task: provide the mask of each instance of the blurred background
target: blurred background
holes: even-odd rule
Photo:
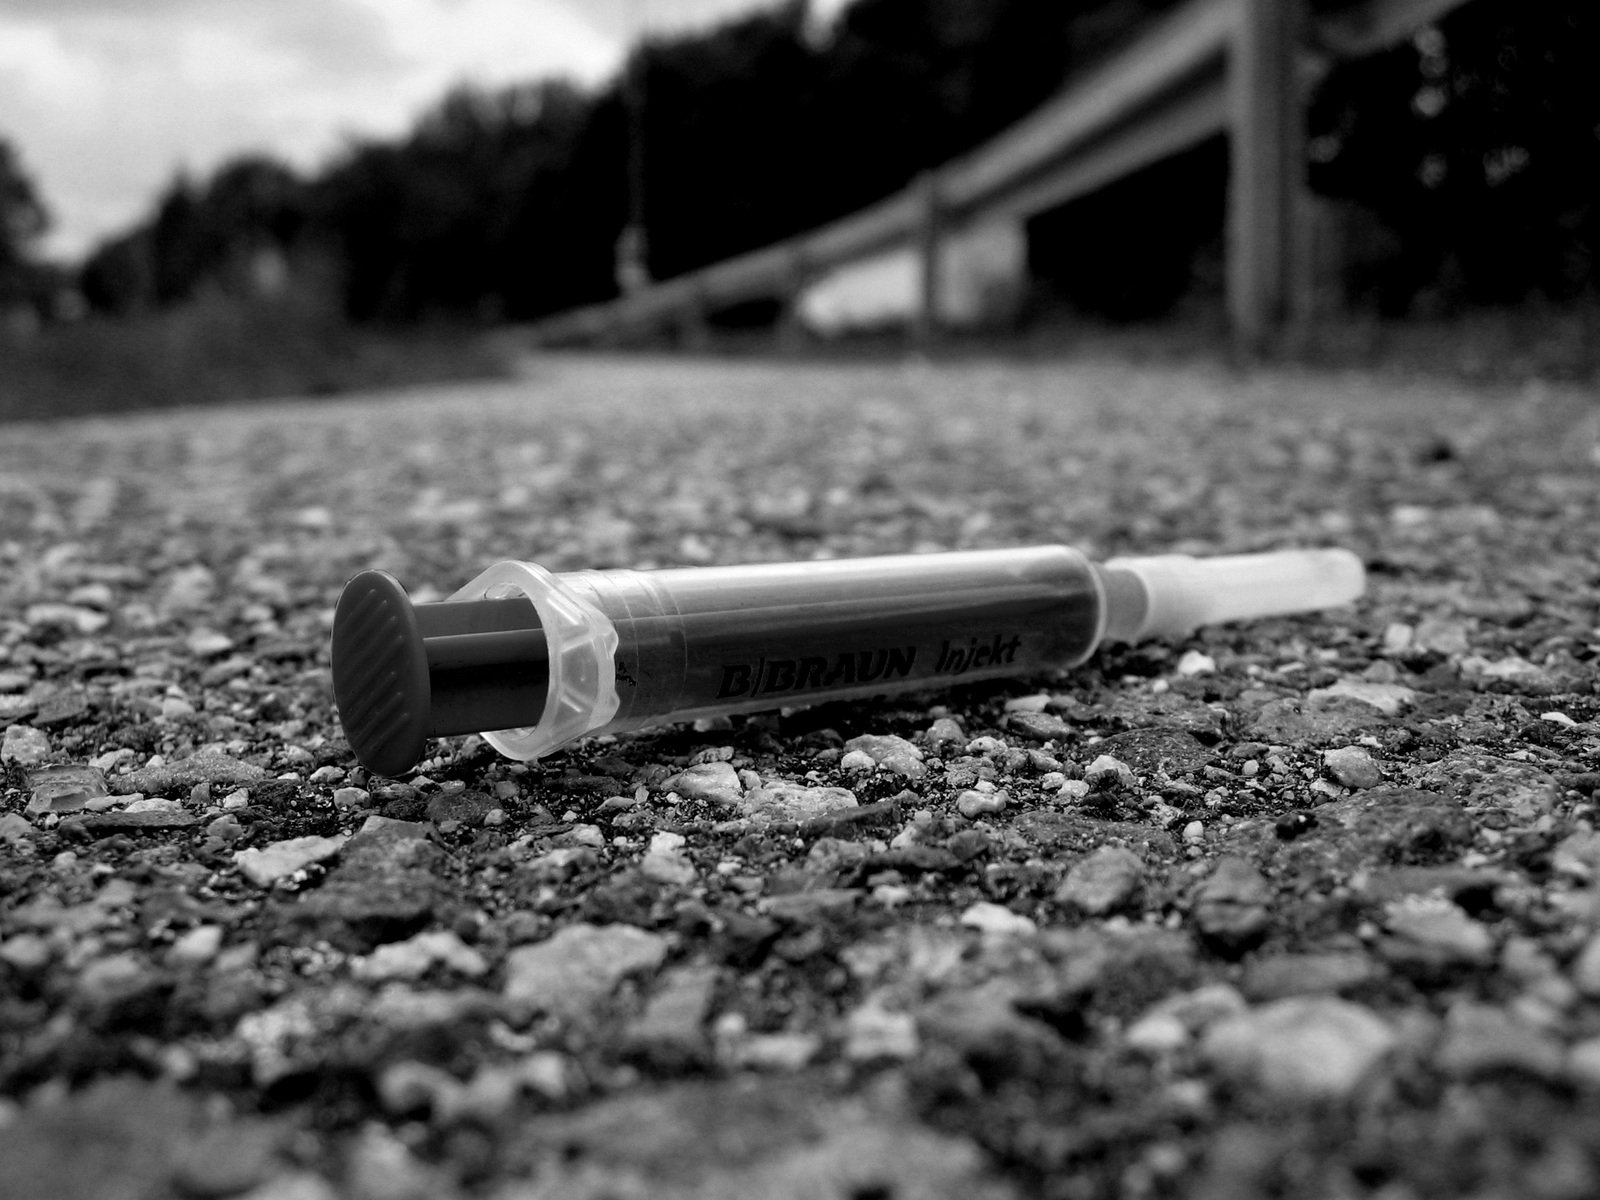
[[[551,320],[801,235],[916,187],[933,169],[979,151],[1174,17],[1178,0],[280,0],[0,0],[0,417],[31,417],[358,388],[496,373]],[[1382,50],[1351,57],[1301,37],[1290,62],[1305,101],[1293,131],[1317,242],[1307,250],[1317,336],[1273,344],[1275,352],[1361,360],[1408,345],[1407,332],[1428,331],[1434,364],[1471,373],[1593,374],[1600,359],[1595,249],[1600,242],[1600,13],[1591,0],[1470,0],[1457,6],[1408,3],[1427,19]],[[973,297],[948,303],[947,344],[1047,353],[1134,330],[1142,347],[1209,345],[1226,322],[1230,139],[1219,133],[963,246]],[[790,304],[738,304],[714,315],[694,347],[798,351],[905,344],[917,325],[916,253],[910,247],[797,286]],[[635,327],[627,343],[683,342],[673,328]],[[1341,17],[1385,7],[1326,1],[1311,9]]]

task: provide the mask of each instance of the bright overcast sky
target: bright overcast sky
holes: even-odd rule
[[[70,257],[146,215],[155,196],[181,168],[199,176],[240,152],[267,151],[305,169],[317,166],[352,136],[397,134],[453,84],[466,79],[490,85],[560,75],[593,84],[614,72],[637,29],[674,30],[698,27],[773,0],[0,0],[0,138],[10,140],[54,217],[46,250]],[[813,12],[830,13],[842,7],[840,0],[813,0]]]

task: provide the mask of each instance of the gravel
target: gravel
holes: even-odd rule
[[[1590,1196],[1600,1191],[1600,619],[1600,417],[1582,391],[1189,364],[792,364],[547,356],[509,385],[8,428],[0,446],[0,1155],[0,1196],[483,1197],[949,1197]],[[326,641],[340,585],[365,566],[391,569],[419,599],[439,599],[497,558],[527,557],[555,570],[799,559],[1070,540],[1096,556],[1346,544],[1370,565],[1369,595],[1351,609],[1207,630],[1180,641],[1108,648],[1073,673],[672,726],[580,743],[536,764],[501,760],[476,736],[444,741],[406,778],[372,777],[349,753],[333,710]]]

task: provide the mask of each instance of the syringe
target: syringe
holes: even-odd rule
[[[372,569],[350,579],[337,604],[332,637],[333,681],[341,722],[357,757],[376,774],[399,775],[422,759],[428,738],[477,732],[507,757],[533,760],[585,735],[615,733],[655,724],[1035,674],[1078,665],[1105,642],[1187,634],[1199,625],[1331,607],[1352,602],[1365,588],[1362,563],[1346,549],[1300,550],[1209,558],[1178,555],[1116,559],[1099,566],[1063,544],[1043,546],[723,567],[551,572],[526,561],[497,562],[442,602],[414,604],[394,576]]]

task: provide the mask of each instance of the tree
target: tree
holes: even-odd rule
[[[0,303],[11,304],[29,297],[34,290],[35,268],[33,257],[38,240],[48,227],[48,214],[18,156],[8,141],[0,137]]]

